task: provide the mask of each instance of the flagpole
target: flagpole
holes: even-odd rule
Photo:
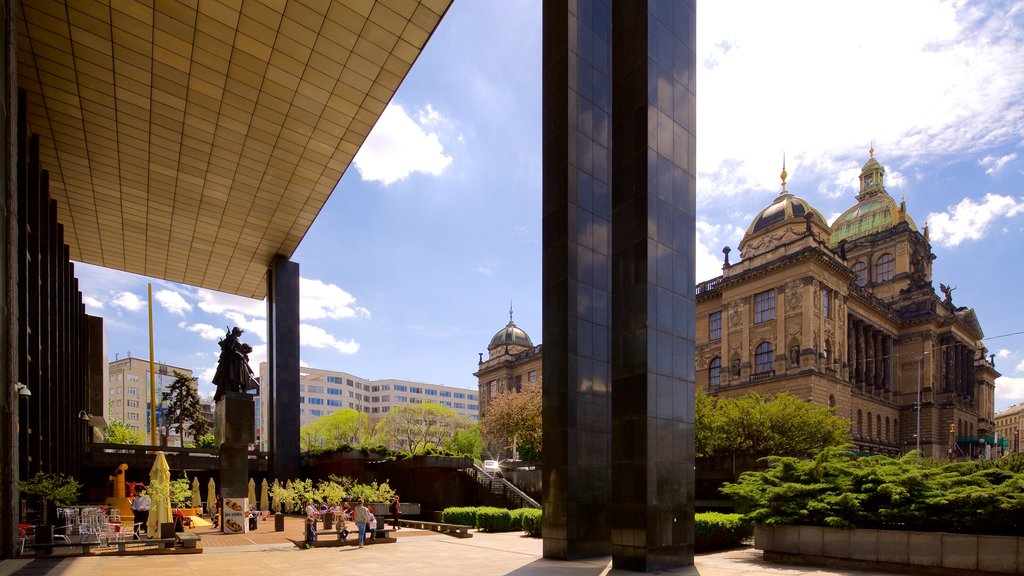
[[[155,379],[154,343],[153,328],[153,307],[152,284],[148,283],[149,339],[150,377],[149,381],[150,401],[150,437],[151,445],[157,446],[156,415],[156,410],[157,404],[155,396],[156,392]]]

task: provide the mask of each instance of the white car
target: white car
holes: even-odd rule
[[[494,474],[499,472],[499,465],[498,461],[494,460],[485,460],[483,463],[483,470],[490,474]]]

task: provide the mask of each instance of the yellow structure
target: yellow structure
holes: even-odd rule
[[[131,500],[127,498],[125,486],[125,473],[128,468],[127,464],[122,463],[115,470],[114,474],[107,478],[112,482],[113,490],[113,495],[105,499],[104,504],[109,506],[118,510],[122,519],[122,525],[129,525],[133,523],[133,512],[131,506]]]
[[[830,225],[810,204],[787,190],[787,173],[783,169],[781,194],[752,220],[739,246],[741,261],[730,264],[727,246],[722,276],[697,285],[696,366],[697,385],[713,395],[732,397],[752,392],[767,393],[788,392],[812,402],[828,405],[849,421],[856,449],[871,453],[896,454],[919,448],[932,457],[974,458],[991,454],[994,429],[994,381],[999,375],[982,341],[984,332],[972,308],[955,305],[951,288],[940,284],[944,297],[937,296],[932,284],[932,254],[927,229],[920,231],[901,200],[898,204],[884,189],[884,170],[872,151],[862,169],[856,202]]]

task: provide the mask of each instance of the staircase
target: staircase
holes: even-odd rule
[[[501,496],[507,501],[512,508],[542,508],[539,503],[503,478],[497,476],[484,471],[480,466],[474,464],[473,468],[466,468],[461,470],[472,477],[480,484],[493,494]]]

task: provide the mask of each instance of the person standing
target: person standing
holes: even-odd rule
[[[319,511],[313,501],[309,500],[305,509],[306,515],[306,532],[305,534],[306,548],[309,549],[314,547],[316,540],[316,522],[319,515]]]
[[[147,532],[146,524],[148,520],[149,512],[151,505],[151,501],[145,491],[142,491],[133,498],[131,506],[133,513],[133,522],[134,526],[133,531],[136,538],[138,538],[140,530],[143,532]]]
[[[389,513],[391,514],[393,522],[393,528],[396,530],[400,530],[399,522],[399,518],[401,514],[399,496],[395,495],[393,502],[389,505]]]
[[[364,500],[360,498],[357,505],[354,510],[354,520],[357,525],[358,531],[358,544],[359,548],[363,548],[365,543],[366,531],[368,526],[370,513],[364,504]]]

